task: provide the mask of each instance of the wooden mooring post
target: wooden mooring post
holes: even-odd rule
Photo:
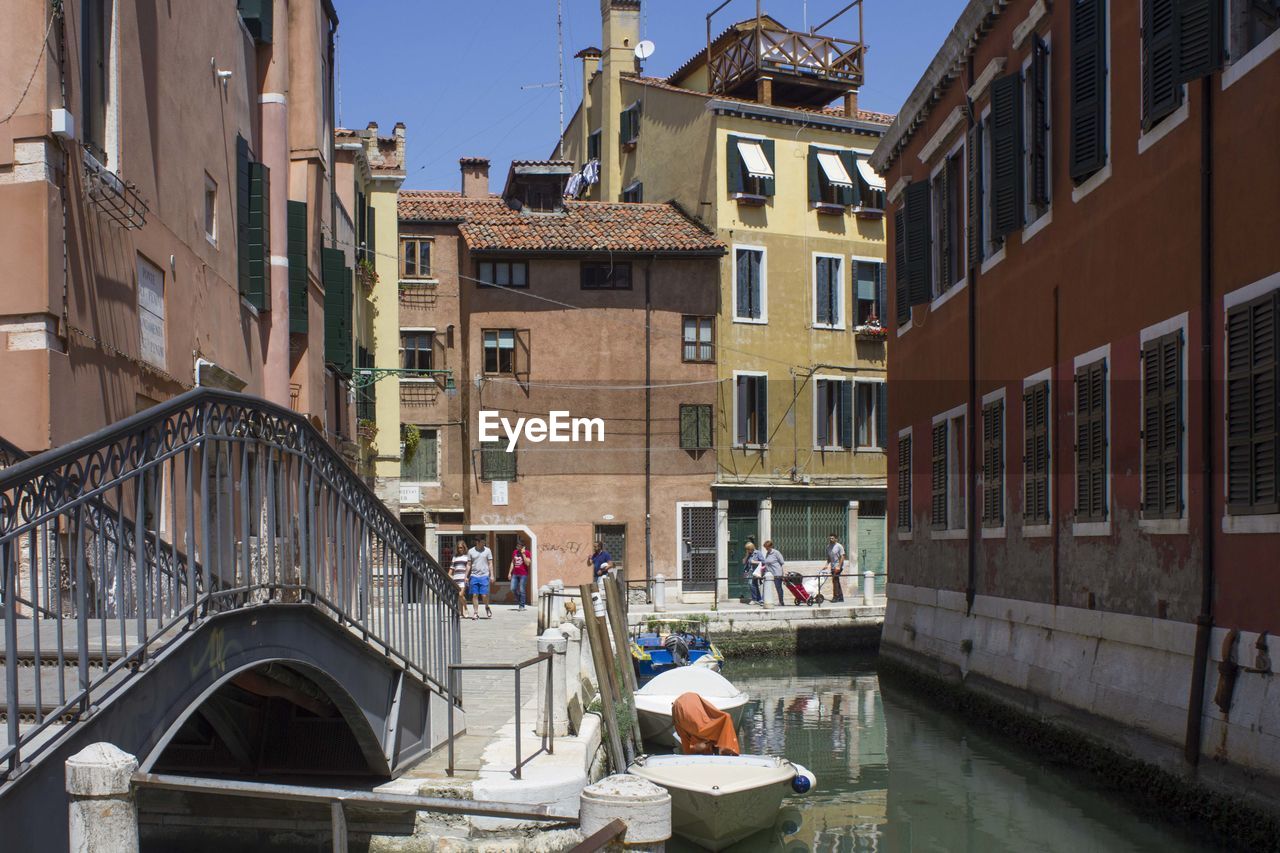
[[[582,584],[580,588],[584,620],[600,693],[601,709],[605,732],[605,741],[614,772],[624,773],[629,763],[621,741],[615,703],[618,695],[615,681],[612,653],[605,629],[594,609],[592,595],[595,588],[590,584]]]
[[[620,697],[631,710],[631,730],[628,735],[633,743],[636,755],[642,754],[643,748],[634,695],[637,685],[637,680],[634,667],[630,659],[630,644],[621,584],[615,579],[605,577],[604,581],[607,613],[617,653],[617,663],[621,681],[619,688]]]

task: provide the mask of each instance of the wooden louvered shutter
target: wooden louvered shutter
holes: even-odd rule
[[[744,376],[738,376],[735,383],[736,413],[736,444],[743,445],[751,443],[749,429],[751,413],[749,406],[750,398],[748,393],[750,377]]]
[[[876,422],[876,441],[875,446],[885,449],[888,445],[887,441],[888,423],[887,396],[888,382],[881,382],[876,385],[876,400],[875,404]]]
[[[1223,44],[1223,0],[1174,0],[1173,4],[1176,68],[1174,74],[1174,83],[1181,83],[1204,76],[1222,67],[1224,59]]]
[[[268,310],[270,306],[270,193],[269,170],[263,163],[251,161],[248,165],[249,182],[248,217],[245,250],[248,256],[248,275],[242,296],[258,310]]]
[[[324,338],[325,360],[340,373],[349,376],[352,366],[352,297],[349,268],[342,250],[327,247],[322,249],[322,269],[325,292]]]
[[[876,288],[876,298],[874,306],[875,318],[882,324],[887,324],[887,283],[886,266],[882,263],[874,264]]]
[[[1032,103],[1030,107],[1031,128],[1030,137],[1030,175],[1026,177],[1030,184],[1030,200],[1033,205],[1044,206],[1049,204],[1048,146],[1049,134],[1048,124],[1049,74],[1049,49],[1044,40],[1036,36],[1032,44],[1031,81]]]
[[[244,137],[237,135],[236,142],[236,223],[237,245],[238,281],[239,292],[243,296],[249,292],[250,246],[249,232],[251,219],[250,212],[251,186],[252,179],[250,167],[251,161],[248,142]]]
[[[811,145],[808,150],[807,161],[808,189],[808,197],[810,202],[822,202],[821,171],[818,156],[818,149]]]
[[[1142,507],[1144,518],[1177,518],[1181,516],[1182,508],[1182,336],[1180,330],[1147,342],[1143,348],[1143,492]]]
[[[933,425],[932,435],[931,524],[934,529],[945,529],[947,525],[947,425],[946,420]]]
[[[727,137],[726,158],[726,172],[728,193],[744,193],[743,168],[741,154],[738,148],[738,138],[731,135]]]
[[[1174,12],[1175,0],[1142,0],[1143,22],[1142,36],[1143,46],[1143,69],[1142,90],[1143,128],[1148,129],[1177,108],[1182,98],[1182,86],[1176,79],[1177,49]]]
[[[1022,146],[1023,128],[1021,102],[1021,78],[1019,72],[997,78],[993,83],[991,91],[992,167],[991,183],[992,201],[992,235],[1003,237],[1020,227],[1023,219],[1022,190]]]
[[[932,296],[930,187],[927,180],[908,184],[905,192],[906,212],[906,256],[908,276],[908,305],[927,304]]]
[[[853,426],[854,414],[854,383],[847,380],[842,380],[837,383],[839,387],[839,443],[842,448],[850,449],[854,447],[854,430]]]
[[[760,147],[771,169],[776,177],[775,148],[775,142],[771,139],[761,139],[759,142]],[[765,196],[773,196],[775,193],[775,178],[765,178],[760,180],[761,194]]]
[[[982,259],[982,203],[981,156],[982,132],[980,126],[976,125],[968,131],[966,144],[967,164],[968,242],[968,256],[971,266],[980,263]]]
[[[906,202],[905,197],[894,213],[894,250],[895,272],[895,304],[897,323],[901,327],[911,320],[911,304],[909,290],[909,276],[906,257]]]
[[[911,508],[912,464],[912,441],[911,434],[898,436],[897,473],[897,529],[909,532],[912,526]]]
[[[1049,519],[1049,476],[1048,383],[1044,382],[1027,389],[1024,394],[1024,522],[1031,524],[1046,524]]]
[[[815,323],[821,325],[832,325],[837,322],[836,311],[836,302],[838,295],[839,282],[835,280],[834,273],[835,259],[827,257],[817,257],[815,261]]]
[[[1076,375],[1076,410],[1077,432],[1076,452],[1077,498],[1077,519],[1081,521],[1101,521],[1107,518],[1107,506],[1106,363],[1101,361],[1077,369]]]
[[[1003,489],[1003,423],[1004,405],[1002,400],[996,400],[984,406],[982,415],[983,461],[983,500],[982,517],[984,525],[990,527],[1002,526],[1004,520],[1003,507],[1004,500]]]
[[[756,389],[755,406],[756,428],[757,433],[756,442],[761,445],[767,445],[769,440],[767,394],[767,376],[754,377]]]
[[[861,193],[860,174],[857,170],[856,163],[856,157],[852,151],[842,151],[837,154],[851,180],[851,186],[840,188],[840,195],[841,203],[847,206],[859,206],[864,204]]]
[[[817,380],[814,385],[814,392],[816,400],[815,412],[816,416],[815,445],[820,448],[824,448],[832,444],[832,439],[830,432],[830,411],[832,391],[832,383],[825,380]]]
[[[1106,99],[1107,51],[1105,25],[1105,0],[1072,0],[1070,50],[1070,175],[1077,183],[1086,179],[1105,165],[1107,159],[1106,142]]]
[[[309,329],[309,287],[308,218],[306,202],[290,200],[287,206],[288,258],[289,262],[289,333],[306,334]]]
[[[1273,293],[1231,309],[1227,317],[1227,493],[1228,511],[1233,514],[1280,513],[1280,493],[1277,488],[1277,466],[1280,455],[1280,357],[1276,336],[1280,329],[1280,292]]]
[[[936,248],[938,281],[936,282],[939,294],[945,292],[955,281],[954,271],[950,269],[952,231],[951,230],[950,200],[951,196],[949,163],[944,159],[943,166],[937,177],[937,201],[934,211],[938,217],[936,232],[938,244]]]

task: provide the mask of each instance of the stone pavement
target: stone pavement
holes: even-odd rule
[[[466,733],[455,741],[455,780],[477,779],[484,749],[514,716],[515,676],[511,671],[462,671],[461,690],[466,719]],[[485,620],[482,607],[480,620],[462,619],[462,664],[491,663],[518,663],[536,655],[537,608],[532,606],[521,612],[513,605],[493,605],[493,617]],[[536,719],[537,705],[538,666],[531,666],[521,671],[522,725],[531,730]],[[443,748],[404,774],[407,779],[444,779],[448,760],[447,748]],[[537,740],[529,739],[527,748],[531,752],[537,749]]]

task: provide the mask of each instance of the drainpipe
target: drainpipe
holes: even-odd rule
[[[652,395],[652,349],[651,345],[652,329],[651,272],[654,259],[651,255],[645,267],[645,481],[644,492],[645,514],[645,552],[646,582],[653,578],[653,560],[651,534],[651,485],[652,463],[651,459],[652,437],[652,421],[651,417]]]
[[[1184,749],[1184,756],[1191,767],[1197,767],[1200,758],[1205,684],[1209,661],[1209,647],[1213,625],[1214,567],[1213,491],[1212,344],[1212,112],[1212,74],[1201,78],[1202,103],[1201,128],[1201,306],[1201,329],[1202,481],[1202,563],[1200,612],[1198,616]]]
[[[977,456],[977,440],[976,423],[978,414],[976,372],[976,343],[977,321],[976,280],[976,259],[970,257],[967,274],[968,328],[968,414],[966,418],[967,504],[967,566],[966,615],[971,615],[976,592],[978,518],[977,511],[977,469],[975,463]],[[972,88],[974,81],[973,59],[971,53],[966,62],[967,88]],[[966,134],[970,133],[974,125],[974,110],[971,101],[967,106]]]
[[[1058,438],[1060,402],[1061,395],[1056,377],[1060,358],[1060,343],[1059,326],[1060,322],[1059,289],[1056,285],[1053,290],[1053,355],[1050,371],[1050,413],[1046,413],[1051,419],[1048,434],[1050,463],[1049,483],[1051,488],[1047,496],[1048,506],[1048,519],[1051,525],[1052,548],[1051,595],[1052,605],[1057,606],[1060,602],[1060,530],[1057,517],[1059,503],[1053,492],[1059,488],[1060,478],[1052,475],[1052,465],[1056,462],[1057,454],[1054,445]]]

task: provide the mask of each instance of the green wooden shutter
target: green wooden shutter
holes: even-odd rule
[[[876,384],[876,400],[875,404],[877,433],[875,446],[882,448],[887,448],[888,416],[887,399],[888,381]]]
[[[348,376],[352,369],[352,316],[353,306],[350,268],[346,266],[345,256],[342,250],[327,247],[322,249],[323,282],[325,287],[325,359],[339,372]]]
[[[1280,512],[1280,493],[1277,486],[1277,465],[1280,458],[1280,357],[1277,335],[1280,331],[1280,292],[1274,292],[1228,311],[1227,321],[1227,443],[1228,511],[1233,514],[1271,513]]]
[[[588,134],[587,149],[587,161],[599,159],[600,151],[601,131],[598,129]]]
[[[875,267],[876,294],[875,305],[875,317],[881,323],[887,325],[887,278],[885,264],[876,262]]]
[[[911,320],[911,305],[909,289],[909,277],[906,258],[906,206],[904,198],[894,213],[894,251],[895,273],[895,298],[896,316],[899,327]]]
[[[840,160],[851,180],[851,186],[840,188],[840,202],[846,206],[858,206],[864,203],[861,191],[860,175],[856,166],[856,157],[852,151],[839,151],[838,155]]]
[[[930,206],[930,188],[927,180],[908,184],[905,192],[906,210],[906,255],[908,275],[908,305],[926,304],[931,300],[932,292]]]
[[[247,294],[249,290],[249,280],[250,258],[249,245],[251,182],[249,144],[244,137],[237,135],[236,142],[236,225],[237,247],[238,288],[241,295]]]
[[[757,428],[756,444],[767,445],[769,438],[767,393],[768,385],[766,376],[753,377],[756,388],[755,413]]]
[[[841,379],[838,383],[839,389],[839,441],[841,448],[854,448],[854,427],[853,423],[854,417],[853,382]]]
[[[810,202],[822,202],[821,171],[818,156],[818,148],[809,145],[807,157],[808,195]]]
[[[982,261],[982,218],[983,206],[982,202],[981,157],[982,132],[980,125],[976,125],[967,132],[966,150],[967,160],[968,244],[968,256],[971,266]]]
[[[1224,61],[1223,42],[1223,0],[1173,0],[1176,67],[1174,81],[1180,83],[1202,77],[1222,67]]]
[[[1021,226],[1023,219],[1022,188],[1023,172],[1022,144],[1023,128],[1021,99],[1022,85],[1020,72],[998,77],[993,83],[991,91],[992,165],[991,185],[992,199],[992,234],[1003,238]]]
[[[289,333],[305,334],[309,331],[308,230],[307,202],[289,200],[287,220],[289,272]]]
[[[266,45],[272,44],[273,38],[273,0],[237,0],[237,8],[248,30],[256,43]]]
[[[771,169],[776,177],[775,150],[775,145],[773,140],[769,139],[758,140],[761,148]],[[772,197],[775,193],[775,178],[765,178],[760,181],[762,195]]]
[[[1048,146],[1049,49],[1044,40],[1036,36],[1032,46],[1031,79],[1032,103],[1030,107],[1031,128],[1030,139],[1030,175],[1026,177],[1030,182],[1030,199],[1033,205],[1045,206],[1049,204]]]
[[[982,460],[983,486],[982,520],[986,527],[999,527],[1004,523],[1003,456],[1004,400],[995,400],[983,407],[982,414],[982,428],[983,456]]]
[[[728,193],[744,193],[743,168],[741,154],[737,146],[738,138],[731,135],[727,137],[726,155],[727,183]]]
[[[910,434],[897,437],[897,482],[896,525],[898,530],[909,531],[912,527],[911,505],[912,489],[912,438]]]
[[[1048,489],[1049,481],[1049,441],[1048,418],[1049,386],[1047,382],[1042,382],[1024,391],[1024,522],[1030,524],[1048,523],[1049,501]]]
[[[938,201],[936,213],[938,217],[936,228],[938,244],[938,279],[937,284],[939,293],[946,291],[955,280],[954,271],[950,269],[952,236],[950,229],[951,220],[950,201],[951,197],[950,178],[950,171],[946,158],[937,177]]]
[[[1070,147],[1069,170],[1073,179],[1080,183],[1098,170],[1107,162],[1106,137],[1106,102],[1107,50],[1105,26],[1106,0],[1074,0],[1071,7],[1070,70]]]
[[[934,529],[945,529],[947,525],[947,438],[948,425],[945,420],[934,425],[932,431],[931,524]]]
[[[1076,454],[1077,460],[1077,519],[1083,521],[1101,521],[1106,519],[1108,507],[1106,481],[1107,470],[1106,401],[1106,362],[1100,361],[1080,368],[1076,371],[1076,411],[1077,431]]]
[[[680,446],[684,449],[695,449],[699,448],[698,419],[697,406],[681,404],[679,408],[680,436]]]
[[[251,161],[248,165],[249,182],[248,221],[246,250],[248,258],[248,274],[243,295],[248,302],[260,310],[268,310],[270,303],[270,197],[269,170],[263,163]]]
[[[698,447],[702,449],[709,449],[713,447],[712,430],[712,405],[700,405],[696,407],[697,411]]]
[[[1150,518],[1179,518],[1182,512],[1182,333],[1178,331],[1147,342],[1143,348],[1143,515]]]
[[[1175,0],[1142,0],[1143,23],[1142,28],[1143,54],[1142,104],[1144,129],[1148,129],[1177,108],[1182,98],[1182,85],[1177,80],[1177,47],[1174,12]]]

